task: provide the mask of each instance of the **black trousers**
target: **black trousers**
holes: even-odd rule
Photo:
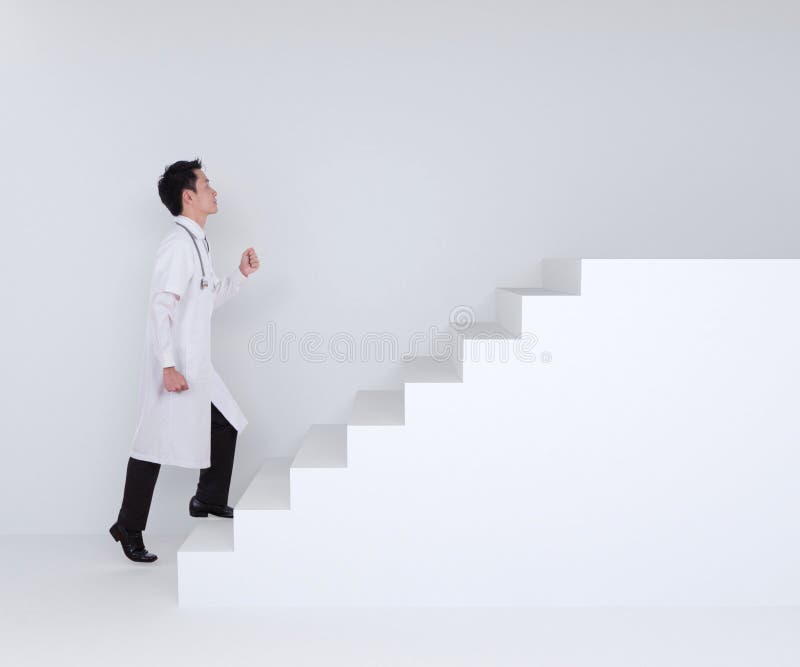
[[[218,505],[227,505],[234,460],[237,431],[212,402],[211,409],[210,438],[210,467],[200,470],[196,496],[201,502]],[[118,524],[130,531],[143,531],[146,526],[154,490],[161,464],[141,460],[129,457],[122,504],[118,517]]]

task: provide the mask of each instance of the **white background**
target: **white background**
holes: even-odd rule
[[[116,519],[135,419],[147,293],[155,248],[173,220],[157,197],[156,181],[167,164],[200,156],[221,202],[207,229],[217,272],[233,271],[244,248],[255,246],[263,265],[239,297],[216,312],[213,361],[251,422],[239,439],[231,498],[235,502],[264,456],[291,455],[310,423],[344,421],[357,388],[397,388],[397,362],[307,363],[293,346],[288,361],[258,361],[248,343],[274,321],[278,333],[392,332],[402,342],[431,325],[445,326],[451,307],[464,303],[490,319],[495,286],[531,284],[541,257],[790,257],[798,255],[798,204],[800,8],[794,2],[492,2],[3,3],[0,12],[2,267],[4,283],[2,533],[102,533]],[[198,472],[163,467],[147,531],[171,532],[189,529],[187,507]]]

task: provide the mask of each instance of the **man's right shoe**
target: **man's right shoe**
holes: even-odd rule
[[[190,499],[189,512],[192,517],[206,517],[210,514],[224,518],[233,518],[233,508],[227,505],[216,505],[204,503],[199,500],[194,496]]]
[[[116,523],[108,530],[116,542],[120,542],[125,556],[131,560],[137,562],[154,562],[158,556],[147,551],[144,545],[141,531],[131,532],[127,530],[122,526]]]

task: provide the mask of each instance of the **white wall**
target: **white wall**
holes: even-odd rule
[[[231,498],[236,500],[264,455],[291,455],[310,423],[343,421],[357,388],[390,388],[398,374],[395,363],[307,363],[294,350],[287,362],[260,362],[249,354],[248,341],[275,321],[279,333],[391,331],[401,342],[432,324],[444,327],[451,307],[462,303],[489,317],[495,285],[527,285],[537,278],[537,260],[545,256],[680,257],[796,257],[800,238],[796,225],[799,97],[795,83],[800,45],[800,12],[795,3],[746,0],[737,3],[505,2],[479,3],[199,3],[5,3],[0,11],[2,262],[6,309],[4,332],[3,443],[2,532],[104,532],[117,515],[134,420],[147,291],[155,246],[172,219],[157,197],[156,180],[167,163],[200,156],[220,196],[220,211],[207,226],[217,269],[234,268],[241,250],[252,244],[263,258],[261,274],[215,320],[214,360],[251,422],[240,438]],[[149,532],[185,531],[196,472],[164,467],[156,491]]]

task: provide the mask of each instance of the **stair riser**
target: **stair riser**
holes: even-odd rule
[[[448,412],[450,406],[455,404],[464,389],[464,383],[405,383],[405,418],[406,424],[415,424],[424,423],[431,418],[439,416],[443,411]]]
[[[272,527],[279,527],[281,522],[285,521],[290,514],[290,510],[239,510],[235,512],[233,533],[234,539],[234,551],[259,549],[273,542],[275,533]]]

